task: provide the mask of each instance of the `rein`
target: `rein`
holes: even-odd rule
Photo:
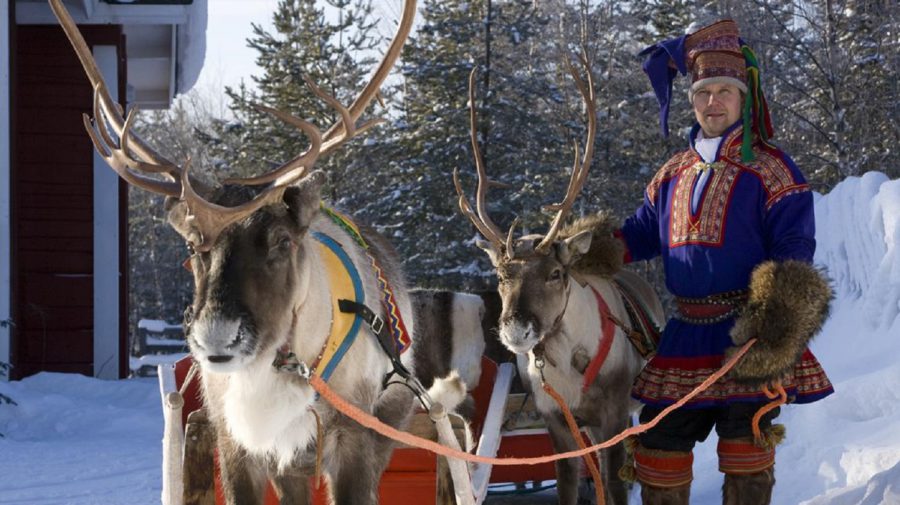
[[[430,451],[436,454],[471,462],[503,466],[520,465],[534,465],[552,462],[567,458],[580,457],[613,446],[627,438],[644,432],[654,427],[665,417],[673,411],[679,408],[701,393],[730,371],[756,341],[755,337],[749,340],[717,371],[712,374],[702,383],[680,400],[666,408],[650,421],[627,429],[609,440],[582,449],[544,456],[524,458],[501,458],[480,456],[459,450],[449,448],[435,442],[397,429],[383,423],[376,417],[363,411],[345,400],[332,390],[322,378],[314,374],[308,377],[309,383],[317,393],[337,410],[363,426],[367,427],[386,437],[410,446]]]
[[[601,295],[594,287],[589,285],[597,303],[598,313],[601,322],[600,341],[597,352],[584,373],[582,392],[586,391],[594,381],[609,354],[615,334],[615,327],[618,321],[613,318],[608,305]],[[577,446],[583,450],[586,446],[576,421],[564,399],[545,379],[544,375],[545,359],[541,348],[539,353],[535,352],[535,366],[540,372],[542,390],[555,401],[563,414],[568,428]],[[596,505],[605,505],[605,493],[599,469],[589,453],[582,456],[594,483]]]

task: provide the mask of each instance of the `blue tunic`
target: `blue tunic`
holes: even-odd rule
[[[625,223],[621,231],[631,260],[646,260],[661,254],[668,290],[678,297],[701,298],[736,290],[747,290],[751,273],[756,266],[767,260],[781,261],[790,259],[812,262],[815,246],[815,227],[813,198],[805,179],[793,161],[782,151],[758,142],[754,146],[755,161],[741,162],[742,127],[740,121],[724,133],[714,163],[705,163],[693,147],[699,124],[691,132],[691,148],[676,154],[660,169],[646,188],[643,205]],[[722,365],[725,349],[733,345],[728,332],[735,322],[733,318],[715,324],[699,325],[670,318],[661,337],[659,349],[634,383],[633,396],[647,404],[664,407],[680,399]],[[796,365],[793,376],[782,382],[792,402],[808,402],[817,400],[833,392],[831,384],[815,357],[807,350]],[[724,378],[686,405],[696,407],[720,405],[735,401],[767,401],[763,392]],[[701,186],[698,181],[703,170],[713,170]],[[702,192],[695,208],[690,204],[695,191]]]

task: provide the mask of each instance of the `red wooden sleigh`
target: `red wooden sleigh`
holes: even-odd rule
[[[191,357],[185,357],[174,365],[159,365],[159,374],[164,413],[166,417],[163,464],[163,504],[168,505],[224,503],[216,465],[211,432],[202,419],[198,420],[201,404],[199,373],[179,395],[192,363]],[[395,449],[387,470],[382,477],[379,489],[380,503],[420,504],[453,501],[453,497],[439,496],[438,456],[426,450],[404,446]],[[499,438],[514,368],[509,362],[499,365],[483,356],[480,382],[471,393],[475,402],[475,416],[471,423],[477,454],[490,457],[497,455],[498,449],[510,451]],[[457,503],[481,504],[485,498],[489,482],[517,481],[554,479],[553,464],[522,468],[540,469],[538,473],[528,471],[527,478],[516,477],[516,467],[504,467],[493,476],[491,465],[479,465],[467,473],[467,482],[454,482]],[[314,505],[328,505],[323,482],[314,494]],[[266,505],[279,503],[270,485],[266,497]]]

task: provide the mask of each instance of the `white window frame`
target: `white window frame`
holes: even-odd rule
[[[119,179],[116,173],[94,149],[93,156],[93,264],[94,377],[114,380],[119,378],[120,340],[120,261],[119,252],[120,244]],[[94,58],[107,85],[111,96],[115,98],[119,96],[118,59],[118,47],[108,45],[94,45],[93,50]]]

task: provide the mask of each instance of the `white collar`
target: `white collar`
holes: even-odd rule
[[[695,141],[695,149],[704,161],[708,163],[713,163],[716,159],[716,155],[720,144],[722,140],[721,136],[708,139],[704,137],[703,130],[699,129]]]

